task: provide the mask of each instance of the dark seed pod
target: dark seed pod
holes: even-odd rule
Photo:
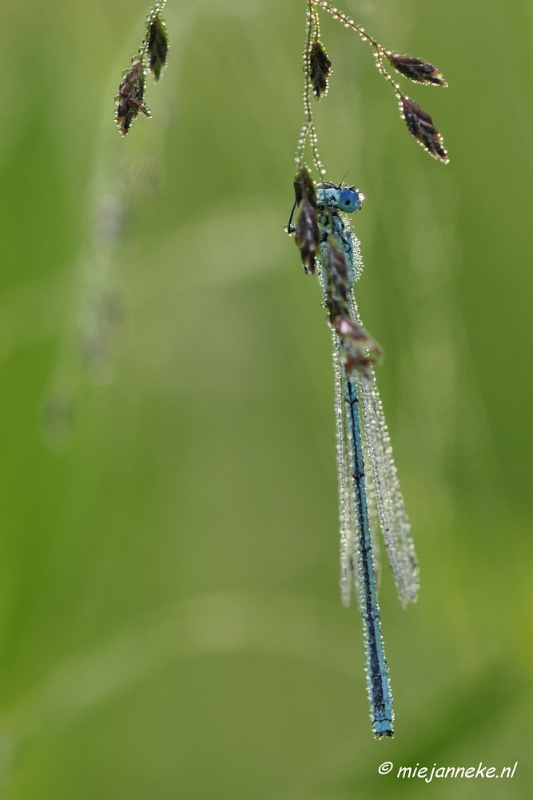
[[[436,67],[425,61],[406,55],[401,55],[387,51],[385,55],[388,60],[397,71],[414,82],[419,83],[445,87],[449,86],[441,73]]]
[[[370,381],[372,376],[370,367],[380,362],[381,354],[381,350],[378,355],[373,353],[369,353],[356,348],[349,348],[343,352],[341,350],[341,360],[343,361],[347,373],[350,377],[355,378],[357,374],[361,375],[365,380]]]
[[[319,100],[328,93],[328,80],[331,74],[331,62],[328,57],[324,47],[320,41],[316,40],[311,45],[309,57],[309,76],[315,97]]]
[[[333,236],[329,236],[327,244],[327,249],[325,262],[327,281],[326,291],[331,299],[330,312],[336,315],[344,314],[345,310],[349,314],[347,303],[348,301],[349,281],[348,268],[344,251]]]
[[[316,196],[316,192],[314,182],[306,166],[303,163],[300,167],[295,179],[294,184],[295,196],[296,204],[299,205],[303,198],[307,199],[313,208],[316,208],[317,203]]]
[[[348,316],[344,316],[336,319],[334,326],[341,343],[340,356],[348,375],[353,378],[358,374],[369,380],[371,376],[370,366],[378,362],[383,353],[380,347],[365,330]]]
[[[337,334],[340,342],[340,357],[348,375],[353,378],[358,374],[369,380],[371,376],[370,366],[378,361],[382,353],[381,349],[365,330],[351,318],[348,298],[349,286],[348,268],[344,251],[334,238],[329,237],[324,266],[325,270],[326,290],[326,299],[325,303],[329,313],[329,319],[330,325]]]
[[[295,241],[300,251],[304,271],[308,274],[313,274],[315,271],[316,258],[319,248],[319,232],[318,221],[316,211],[309,200],[305,197],[300,201],[299,208],[299,214],[295,230]]]
[[[418,104],[406,96],[400,97],[400,111],[412,136],[419,142],[430,155],[446,164],[450,161],[443,143],[443,138],[434,125],[430,115],[423,111]]]
[[[128,132],[132,123],[141,111],[145,116],[150,117],[151,113],[144,103],[145,79],[145,72],[143,62],[141,58],[137,57],[132,62],[131,66],[123,75],[123,79],[120,85],[118,95],[116,99],[117,104],[115,118],[121,134],[124,137]]]
[[[156,10],[148,17],[147,26],[146,46],[150,69],[157,83],[160,79],[163,68],[166,66],[168,50],[168,36],[165,23],[158,10]]]

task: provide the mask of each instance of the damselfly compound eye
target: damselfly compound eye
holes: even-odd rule
[[[345,188],[340,190],[338,203],[341,210],[347,213],[351,213],[357,211],[361,208],[364,195],[353,188]]]

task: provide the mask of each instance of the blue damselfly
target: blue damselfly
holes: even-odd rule
[[[390,439],[375,379],[373,365],[381,352],[378,345],[364,330],[353,294],[353,285],[360,276],[363,266],[358,239],[351,232],[346,215],[361,209],[364,196],[355,188],[323,182],[316,187],[304,166],[295,182],[298,217],[294,227],[290,218],[287,231],[296,235],[307,273],[317,271],[333,336],[341,556],[341,590],[343,604],[348,605],[354,583],[363,620],[367,683],[373,729],[378,738],[393,735],[392,697],[382,635],[377,590],[374,522],[379,522],[400,599],[403,605],[416,600],[418,585],[418,569],[408,521],[393,459]]]

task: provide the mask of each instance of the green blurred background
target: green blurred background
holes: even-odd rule
[[[452,162],[447,168],[429,158],[407,134],[392,94],[374,69],[372,53],[357,37],[322,14],[323,39],[335,68],[328,97],[316,108],[321,152],[330,179],[355,182],[368,198],[354,222],[367,265],[357,293],[364,321],[387,354],[378,376],[421,564],[422,587],[418,604],[402,612],[385,564],[380,600],[396,710],[396,739],[377,743],[371,736],[364,681],[361,624],[357,609],[342,609],[338,589],[337,501],[330,340],[317,282],[303,275],[295,245],[282,233],[292,201],[293,157],[301,120],[301,52],[304,35],[304,0],[168,0],[171,65],[159,86],[147,85],[153,120],[139,119],[123,141],[113,125],[113,100],[123,71],[142,39],[146,0],[79,0],[75,3],[3,0],[0,12],[4,59],[0,161],[1,291],[0,796],[9,800],[251,800],[351,800],[355,798],[524,798],[532,796],[533,595],[531,370],[532,350],[531,187],[533,180],[533,10],[521,0],[451,1],[439,7],[416,0],[345,0],[343,6],[389,48],[426,58],[441,67],[451,88],[406,87],[444,133]],[[512,781],[396,779],[398,766],[478,766],[518,766]],[[390,759],[394,772],[380,777],[377,766]]]

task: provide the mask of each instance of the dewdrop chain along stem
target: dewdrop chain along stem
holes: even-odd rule
[[[310,3],[315,6],[319,6],[329,13],[336,19],[342,22],[346,27],[350,27],[356,31],[357,31],[364,41],[368,41],[377,49],[384,50],[380,43],[366,32],[362,27],[358,25],[349,17],[335,7],[332,6],[324,0],[309,0]]]
[[[404,120],[410,133],[431,156],[444,163],[448,163],[449,159],[440,133],[434,125],[431,116],[420,108],[418,104],[403,92],[399,84],[391,75],[385,67],[385,60],[401,75],[415,83],[434,86],[446,87],[447,83],[439,69],[427,61],[407,55],[398,54],[384,48],[379,41],[369,34],[349,16],[324,0],[307,0],[306,47],[304,51],[304,69],[305,73],[304,100],[305,121],[299,143],[296,160],[299,166],[303,163],[303,153],[308,135],[310,141],[315,165],[320,175],[324,176],[325,172],[318,156],[315,129],[311,111],[312,59],[316,56],[314,66],[318,76],[313,87],[318,100],[326,93],[331,64],[319,39],[319,28],[318,9],[324,10],[346,27],[355,31],[364,42],[368,42],[374,51],[375,61],[378,71],[392,88],[399,102],[400,115]]]
[[[361,26],[354,22],[353,19],[329,4],[324,0],[308,0],[314,5],[322,8],[333,16],[333,18],[343,23],[344,27],[349,28],[357,32],[363,41],[368,43],[373,47],[376,60],[376,67],[385,79],[392,87],[398,99],[403,99],[405,96],[400,86],[387,71],[383,63],[383,58],[387,58],[393,55],[390,51],[388,51],[373,37]]]
[[[318,150],[318,143],[316,131],[314,124],[311,103],[310,63],[312,42],[319,39],[320,33],[319,19],[316,9],[313,4],[312,0],[308,0],[307,5],[305,45],[302,56],[303,60],[304,82],[303,90],[304,122],[300,135],[295,159],[298,167],[303,165],[305,145],[309,138],[315,168],[320,176],[324,176],[326,171],[321,161]]]

